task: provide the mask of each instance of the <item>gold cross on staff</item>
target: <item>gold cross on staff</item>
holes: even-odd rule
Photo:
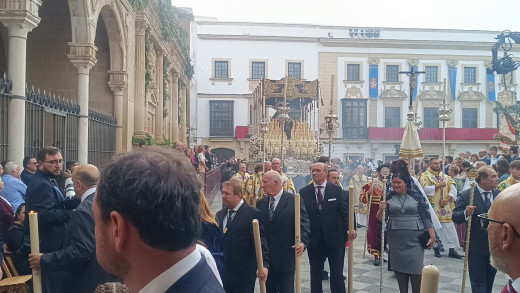
[[[423,71],[416,71],[415,66],[410,66],[410,70],[408,71],[400,71],[399,74],[405,74],[410,77],[410,102],[409,107],[410,111],[412,109],[413,95],[415,88],[416,79],[419,74],[425,74],[425,72]]]

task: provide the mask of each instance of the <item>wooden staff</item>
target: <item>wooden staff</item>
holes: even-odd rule
[[[301,255],[296,254],[296,250],[300,245],[301,241],[300,210],[300,195],[298,192],[295,196],[295,204],[294,202],[295,210],[295,293],[301,293]]]
[[[371,179],[371,184],[369,194],[368,206],[367,219],[367,224],[364,243],[363,254],[363,261],[365,258],[367,247],[367,243],[368,233],[370,221],[370,214],[372,199],[373,188],[374,182],[374,176],[375,178],[374,174]]]
[[[349,240],[348,255],[348,293],[352,293],[353,291],[353,252],[354,240]],[[354,230],[354,204],[353,206],[354,198],[354,186],[351,185],[349,188],[349,231],[351,234]]]
[[[40,253],[39,242],[38,219],[38,213],[30,210],[29,215],[30,234],[31,246],[31,254],[35,255]],[[33,279],[33,293],[42,293],[41,274],[41,268],[39,269],[32,269]]]
[[[468,266],[468,257],[469,251],[470,239],[471,233],[470,235],[472,220],[472,216],[474,215],[469,215],[471,216],[468,216],[466,236],[465,251],[465,256],[463,274],[462,283],[462,287],[461,292],[464,293],[465,291],[466,274]],[[473,206],[474,196],[475,182],[474,180],[478,177],[478,173],[477,169],[473,169],[467,174],[467,178],[472,180],[471,184],[470,199],[469,206]]]
[[[257,261],[257,265],[258,271],[260,274],[264,272],[263,262],[262,249],[260,234],[259,222],[256,218],[252,221],[254,236],[255,248]],[[260,288],[260,292],[262,293],[266,293],[266,287],[265,282],[259,279]]]
[[[384,264],[383,260],[384,254],[384,242],[385,234],[384,236],[385,228],[385,210],[382,211],[381,232],[381,238],[380,257],[381,261],[380,270],[380,293],[384,292],[383,291],[383,270]],[[381,197],[381,201],[385,203],[386,197],[386,193],[387,179],[390,174],[390,170],[386,167],[383,167],[380,172],[383,178],[383,193]]]

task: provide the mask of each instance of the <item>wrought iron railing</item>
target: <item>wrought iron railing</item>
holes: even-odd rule
[[[106,114],[104,114],[90,110],[89,113],[89,146],[88,157],[89,163],[93,164],[99,167],[104,163],[106,163],[116,151],[116,135],[117,119],[113,116]]]
[[[8,140],[8,127],[9,113],[8,109],[10,101],[12,97],[11,93],[12,85],[11,81],[6,80],[5,73],[3,77],[4,78],[0,78],[0,160],[3,161],[7,159],[7,152],[9,143]]]
[[[43,91],[43,93],[33,88],[26,91],[26,107],[25,148],[25,156],[35,156],[41,148],[51,145],[61,149],[63,153],[63,157],[65,161],[78,159],[78,136],[77,132],[79,119],[79,105],[60,96]]]

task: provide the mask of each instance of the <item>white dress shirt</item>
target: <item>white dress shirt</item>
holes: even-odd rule
[[[237,212],[244,202],[243,198],[236,207],[232,209],[235,213],[233,216],[233,219],[236,214],[236,211]],[[226,212],[226,214],[224,216],[223,223],[223,227],[226,228],[227,226],[227,221],[229,212],[229,208]]]
[[[276,208],[280,200],[281,196],[282,195],[284,190],[282,188],[279,193],[275,196],[274,197],[274,206],[273,211],[277,209]],[[269,198],[269,206],[270,208],[270,204],[271,198]]]
[[[321,191],[323,201],[325,198],[325,190],[327,182],[326,179],[321,185],[315,184],[317,183],[313,182],[314,189],[315,191],[316,201],[318,204],[318,190],[317,186],[322,186]]]
[[[515,290],[515,291],[520,292],[520,277],[518,278],[517,278],[513,281],[512,285]]]
[[[96,191],[96,187],[93,187],[91,188],[86,191],[85,192],[82,196],[81,198],[81,202],[83,202],[86,198],[87,196]]]
[[[194,247],[192,252],[184,258],[158,276],[149,283],[138,292],[141,293],[153,293],[164,292],[174,284],[194,267],[195,267],[200,260],[201,256],[199,250]]]

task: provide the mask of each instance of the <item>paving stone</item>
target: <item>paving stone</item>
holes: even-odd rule
[[[354,242],[354,250],[353,291],[357,293],[380,293],[379,277],[380,275],[379,267],[373,266],[373,257],[367,253],[363,261],[363,249],[364,239],[366,232],[365,227],[358,230],[358,238]],[[442,258],[434,258],[433,251],[429,250],[425,252],[424,265],[434,264],[440,271],[439,293],[453,293],[461,291],[464,260],[455,259],[447,257],[447,252],[442,253]],[[385,261],[383,275],[383,292],[388,293],[394,293],[399,292],[396,278],[394,273],[387,270],[387,264]],[[307,253],[305,252],[302,258],[301,264],[302,280],[302,293],[310,293],[310,277],[309,273],[310,269]],[[493,288],[493,292],[500,292],[506,282],[505,275],[498,271]],[[214,214],[221,209],[222,204],[220,194],[215,197],[210,209]],[[323,293],[330,293],[329,280],[323,282]],[[470,285],[469,274],[466,279],[466,292],[471,293]],[[346,277],[348,273],[347,266],[348,262],[346,253],[345,262],[344,274]],[[459,254],[464,255],[462,248],[456,248]],[[254,292],[259,292],[258,281]],[[344,281],[347,287],[348,282]]]

